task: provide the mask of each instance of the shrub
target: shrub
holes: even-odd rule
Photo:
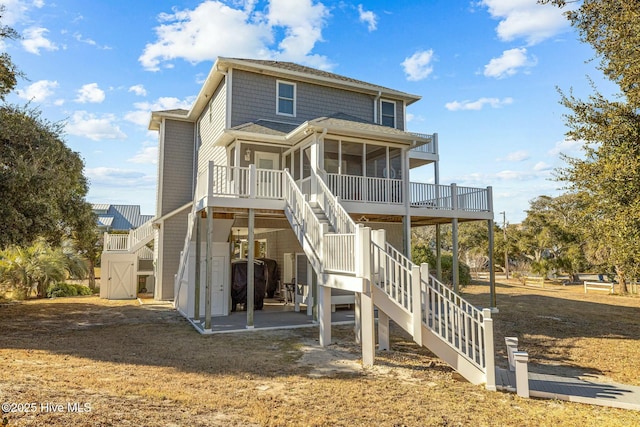
[[[412,255],[413,261],[416,265],[420,265],[422,263],[428,263],[431,273],[435,275],[436,259],[435,255],[431,249],[424,245],[417,245],[412,248]],[[442,281],[450,287],[452,284],[453,256],[450,254],[441,254]],[[459,288],[462,289],[471,283],[471,275],[469,266],[459,260],[458,265]]]
[[[89,287],[82,285],[62,283],[57,283],[49,286],[47,290],[47,297],[52,298],[59,297],[63,297],[83,295],[91,295],[92,291]]]

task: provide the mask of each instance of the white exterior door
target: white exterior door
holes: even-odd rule
[[[108,278],[109,282],[108,299],[126,299],[135,298],[136,292],[134,278],[134,265],[129,261],[113,261],[109,263],[109,267]]]
[[[262,152],[255,152],[255,162],[257,170],[257,197],[276,198],[280,197],[281,180],[277,178],[275,174],[267,171],[272,170],[279,170],[280,154],[276,153]]]
[[[211,297],[211,312],[212,316],[224,316],[228,315],[229,297],[228,288],[225,284],[225,278],[227,278],[226,270],[228,263],[226,256],[212,256],[212,274]],[[204,306],[206,286],[206,274],[202,274],[200,287],[201,291],[201,313],[204,313]],[[206,273],[206,258],[203,257],[201,261],[201,272]]]

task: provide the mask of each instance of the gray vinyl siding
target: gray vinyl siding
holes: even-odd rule
[[[374,122],[374,96],[356,93],[339,89],[290,80],[279,80],[296,83],[296,117],[292,117],[276,114],[276,77],[268,76],[234,69],[232,81],[233,87],[232,94],[233,102],[231,122],[231,127],[262,119],[294,123],[300,123],[320,117],[330,116],[337,113],[344,113],[369,122]]]
[[[225,147],[214,147],[214,143],[223,135],[226,124],[226,107],[227,93],[226,82],[223,80],[214,93],[212,99],[202,113],[198,120],[199,138],[198,163],[198,172],[202,171],[211,160],[217,165],[227,165],[227,156]]]
[[[169,300],[174,298],[174,285],[175,275],[177,274],[180,260],[180,253],[184,247],[185,236],[187,232],[188,219],[187,216],[191,209],[185,209],[184,211],[173,216],[165,221],[163,225],[164,228],[163,233],[162,269],[161,286],[161,294],[157,299]]]
[[[194,173],[193,169],[194,155],[194,123],[171,120],[166,120],[164,126],[163,161],[161,168],[162,192],[158,208],[158,216],[162,216],[184,205],[193,199],[193,181]]]

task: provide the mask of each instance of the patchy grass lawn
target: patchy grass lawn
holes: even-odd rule
[[[392,351],[378,353],[374,369],[361,369],[351,326],[333,327],[334,344],[327,349],[317,349],[317,328],[202,336],[168,306],[139,306],[137,302],[107,301],[92,297],[79,297],[0,304],[0,401],[36,405],[34,411],[3,414],[9,425],[120,426],[289,426],[468,426],[551,426],[555,425],[610,426],[640,425],[640,412],[599,407],[548,400],[522,399],[513,394],[486,391],[481,387],[456,380],[451,369],[425,349],[417,347],[398,328],[393,330]],[[640,386],[638,371],[640,298],[585,294],[576,287],[556,287],[544,290],[502,285],[498,289],[499,314],[495,315],[496,343],[500,358],[504,356],[504,336],[517,335],[523,349],[529,352],[533,368],[547,372],[587,375]],[[487,286],[471,286],[465,294],[482,306],[488,304]],[[79,403],[86,412],[70,412],[67,403]],[[58,405],[64,405],[61,412],[52,412]]]

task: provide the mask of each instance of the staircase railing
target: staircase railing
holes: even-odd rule
[[[487,344],[485,338],[485,313],[472,305],[436,279],[433,275],[428,275],[428,280],[422,279],[423,295],[423,304],[429,309],[424,312],[422,320],[425,326],[455,349],[460,354],[481,370],[485,370],[487,366]]]
[[[120,251],[135,252],[142,246],[148,242],[149,237],[153,236],[153,220],[149,220],[136,229],[132,230],[125,234],[116,234],[104,233],[104,251]]]
[[[174,303],[175,307],[180,307],[180,292],[182,285],[187,283],[184,277],[188,260],[190,255],[190,244],[192,237],[195,220],[197,217],[195,203],[192,210],[188,215],[188,227],[183,246],[182,252],[181,250],[178,271],[174,278]]]
[[[326,172],[322,171],[317,177],[318,187],[317,199],[336,233],[355,233],[356,225],[351,217],[339,202],[337,198],[331,191],[325,182]]]
[[[299,241],[303,243],[305,238],[309,242],[310,250],[314,252],[316,260],[320,261],[322,256],[323,230],[320,222],[307,201],[305,196],[299,188],[287,170],[286,169],[283,178],[283,191],[285,200],[287,203],[287,208],[285,212]]]

